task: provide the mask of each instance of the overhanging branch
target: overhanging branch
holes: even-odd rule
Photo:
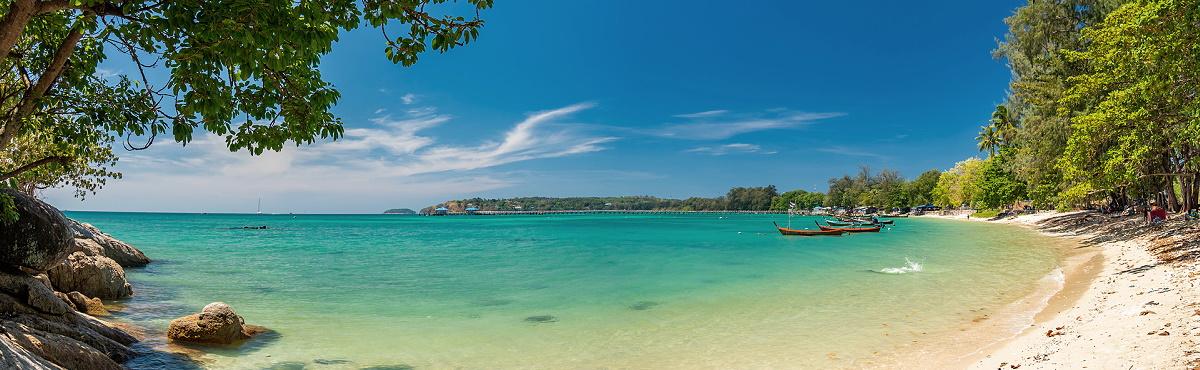
[[[0,181],[5,181],[40,166],[52,163],[57,163],[64,165],[70,162],[72,158],[65,156],[50,156],[24,165],[6,173],[0,174]]]

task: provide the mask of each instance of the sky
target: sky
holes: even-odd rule
[[[446,200],[472,197],[649,195],[676,198],[723,195],[730,187],[774,185],[781,190],[825,191],[828,178],[858,171],[859,167],[897,170],[910,179],[929,169],[943,169],[978,153],[973,138],[1005,95],[1010,73],[991,53],[1005,30],[1003,19],[1022,3],[1017,1],[726,1],[501,0],[482,15],[486,22],[478,41],[445,54],[425,54],[416,66],[404,67],[386,61],[380,31],[366,27],[345,33],[321,63],[321,72],[343,95],[333,112],[344,120],[347,134],[341,139],[255,156],[227,151],[221,138],[201,134],[187,146],[161,139],[145,151],[116,150],[123,177],[81,200],[69,189],[47,189],[41,196],[61,209],[168,212],[254,212],[261,198],[263,213],[378,213],[390,208],[421,208]],[[104,73],[132,73],[119,54],[102,66]]]

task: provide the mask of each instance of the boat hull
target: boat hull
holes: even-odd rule
[[[843,235],[846,231],[834,230],[817,230],[795,229],[781,227],[776,224],[777,229],[782,235],[789,236],[838,236]]]
[[[822,225],[817,223],[818,227],[822,230],[827,231],[841,231],[853,233],[866,232],[878,232],[881,230],[882,226],[870,227],[833,227]]]

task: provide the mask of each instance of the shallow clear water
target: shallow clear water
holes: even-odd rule
[[[884,232],[836,237],[784,237],[775,232],[771,221],[787,222],[784,215],[598,215],[439,217],[376,215],[220,215],[69,212],[69,216],[91,224],[139,248],[156,261],[146,268],[127,270],[136,292],[116,318],[149,328],[151,336],[161,335],[170,319],[195,312],[211,301],[226,301],[250,322],[277,332],[236,349],[204,348],[206,366],[213,368],[527,368],[715,368],[856,367],[893,361],[915,345],[961,329],[976,319],[1032,292],[1037,281],[1055,269],[1061,250],[1044,246],[1056,241],[1019,227],[929,219],[900,219]],[[268,230],[229,229],[249,225],[268,225]],[[811,225],[813,219],[796,217],[795,226]],[[161,338],[146,343],[165,347]]]

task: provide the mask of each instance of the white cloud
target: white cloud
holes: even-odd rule
[[[713,117],[723,115],[730,111],[724,110],[710,110],[706,111],[691,113],[674,115],[673,117],[684,118],[700,118]]]
[[[675,116],[686,119],[690,122],[669,124],[657,129],[646,131],[646,133],[661,137],[694,140],[721,140],[747,133],[768,130],[796,128],[820,120],[843,116],[843,113],[811,113],[775,109],[759,114],[746,114],[738,115],[730,114],[726,111],[708,111]]]
[[[604,150],[604,145],[617,139],[612,137],[588,135],[577,125],[562,122],[573,114],[591,108],[592,104],[577,104],[566,107],[533,113],[496,137],[475,145],[439,145],[435,135],[424,133],[431,129],[451,123],[452,117],[431,108],[409,108],[401,116],[384,115],[371,120],[371,124],[347,129],[341,140],[298,147],[288,146],[279,152],[267,152],[259,156],[229,152],[222,137],[211,135],[199,137],[184,148],[176,143],[162,142],[145,151],[124,153],[117,169],[125,173],[125,179],[113,181],[102,191],[81,204],[71,199],[68,190],[49,191],[48,198],[66,209],[95,209],[161,211],[253,211],[240,208],[258,197],[284,199],[294,208],[275,212],[348,212],[409,206],[423,206],[427,203],[517,185],[519,181],[500,174],[475,171],[517,162],[567,156]]]
[[[774,151],[764,151],[760,145],[743,143],[734,143],[717,146],[705,146],[693,148],[685,151],[691,153],[698,153],[719,156],[730,154],[774,154],[778,152]]]
[[[820,148],[816,149],[817,151],[834,154],[846,156],[868,157],[877,158],[885,158],[882,155],[875,153],[859,149],[842,146],[830,146],[828,147]]]
[[[415,103],[418,96],[412,93],[408,93],[404,95],[401,98],[402,103],[406,105],[410,105]]]

